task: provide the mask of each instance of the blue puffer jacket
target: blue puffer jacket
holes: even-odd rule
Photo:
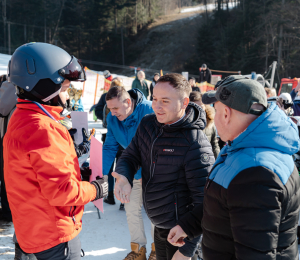
[[[135,134],[140,122],[145,115],[153,113],[152,105],[152,101],[147,101],[145,97],[139,89],[133,89],[128,92],[132,98],[136,100],[136,106],[132,114],[128,118],[123,121],[119,121],[115,116],[112,116],[110,112],[107,117],[107,133],[105,142],[103,148],[103,174],[107,176],[116,156],[120,144],[125,150],[130,143]],[[141,168],[135,175],[135,179],[141,179]]]
[[[261,259],[294,260],[298,259],[297,229],[300,200],[300,183],[299,174],[291,156],[300,149],[298,130],[297,126],[292,122],[276,104],[272,103],[268,109],[260,116],[242,133],[228,145],[221,150],[206,184],[203,209],[199,208],[198,216],[193,216],[179,224],[183,227],[184,232],[188,229],[193,231],[187,233],[191,239],[203,231],[202,249],[205,260],[232,260],[241,259],[246,260]],[[193,229],[189,228],[190,223],[199,223]],[[202,223],[199,222],[203,213]]]
[[[287,181],[294,169],[294,165],[292,155],[296,153],[300,148],[298,129],[291,119],[284,114],[275,103],[272,103],[267,111],[251,124],[246,131],[236,138],[231,144],[224,147],[217,158],[215,165],[224,162],[225,163],[215,167],[215,168],[209,178],[210,179],[227,189],[230,183],[238,173],[247,168],[261,166],[265,167],[276,173],[284,185]],[[223,156],[225,154],[228,156]]]

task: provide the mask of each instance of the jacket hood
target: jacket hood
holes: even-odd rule
[[[13,109],[16,106],[17,102],[16,88],[15,87],[13,84],[6,81],[2,83],[0,90],[0,114],[3,116],[7,116]]]
[[[192,102],[190,102],[185,112],[186,114],[183,119],[176,123],[171,125],[167,125],[163,128],[168,131],[177,131],[180,129],[199,129],[203,130],[206,126],[206,116],[205,112],[201,107],[196,104]],[[161,127],[165,126],[164,125],[164,124],[159,123],[156,118],[156,123]]]
[[[136,105],[136,107],[144,101],[146,101],[146,99],[143,93],[138,89],[132,89],[128,91],[128,92],[132,99],[133,98],[136,102],[135,107]]]
[[[293,123],[291,119],[285,115],[283,111],[273,102],[266,111],[253,122],[249,126],[244,132],[231,142],[230,146],[227,147],[227,152],[229,153],[235,151],[233,150],[248,148],[266,148],[276,150],[286,154],[292,155],[300,150],[300,144],[298,130],[297,126]]]
[[[136,124],[137,121],[140,120],[139,117],[139,112],[137,108],[144,102],[147,101],[143,93],[138,89],[133,89],[128,91],[129,95],[134,99],[136,103],[135,104],[135,108],[132,114],[127,118],[123,121],[123,124],[127,126],[127,127],[131,127],[132,125]]]

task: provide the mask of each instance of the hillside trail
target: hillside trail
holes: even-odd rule
[[[205,19],[205,15],[204,11],[194,11],[196,12],[180,13],[162,16],[149,26],[129,48],[131,52],[135,50],[140,53],[137,59],[130,64],[133,66],[138,66],[142,68],[147,68],[160,70],[160,69],[168,71],[181,72],[184,68],[184,63],[193,55],[197,55],[197,39],[199,34],[198,32],[201,25]]]

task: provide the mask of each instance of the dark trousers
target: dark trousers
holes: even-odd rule
[[[34,254],[38,260],[80,260],[81,258],[81,243],[78,235],[76,237],[68,242],[64,243],[62,243],[54,247],[44,251],[37,253]]]
[[[178,247],[176,247],[170,244],[167,240],[168,235],[170,230],[168,229],[163,229],[155,227],[154,232],[154,241],[156,253],[156,259],[159,260],[171,260],[173,256],[176,252],[178,249]]]
[[[155,227],[154,232],[154,241],[156,253],[156,259],[159,260],[171,260],[174,255],[179,248],[180,252],[184,254],[185,255],[193,255],[192,260],[197,260],[197,256],[195,255],[194,255],[196,247],[195,240],[191,243],[188,242],[188,246],[186,243],[184,250],[181,250],[184,247],[181,248],[174,246],[167,241],[167,239],[170,229],[163,229]]]

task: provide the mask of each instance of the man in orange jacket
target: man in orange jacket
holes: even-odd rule
[[[77,59],[58,47],[44,43],[31,43],[19,47],[12,56],[9,66],[8,80],[17,87],[18,102],[17,107],[10,121],[3,145],[4,149],[4,173],[9,203],[11,208],[16,235],[21,248],[25,253],[34,253],[38,260],[49,260],[53,259],[62,260],[79,260],[81,253],[80,241],[78,235],[82,227],[81,219],[83,214],[84,205],[91,201],[107,196],[108,184],[102,178],[90,183],[81,181],[80,170],[72,139],[66,128],[58,122],[61,118],[60,114],[63,109],[58,95],[62,87],[69,85],[71,81],[85,81],[85,72]]]

